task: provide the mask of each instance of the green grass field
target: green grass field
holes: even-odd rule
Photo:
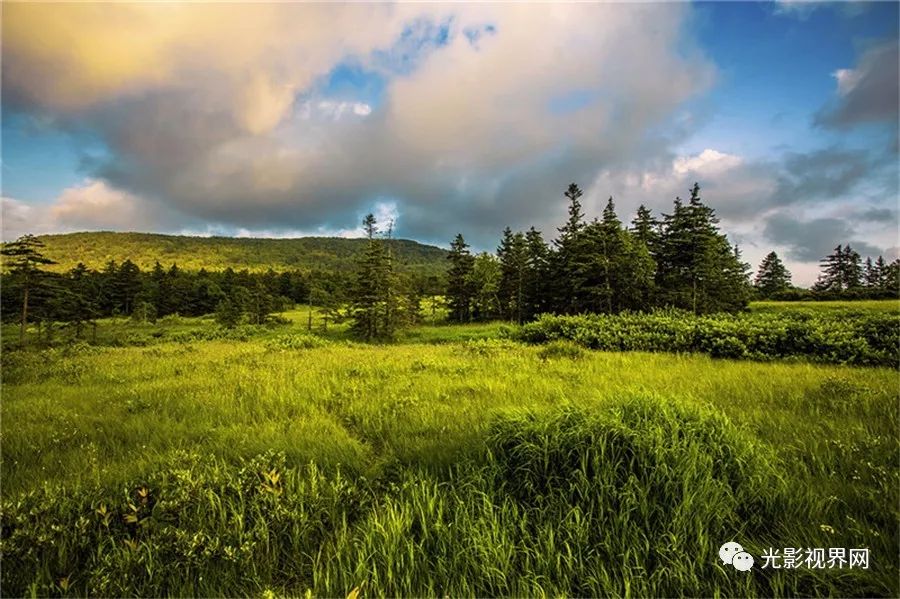
[[[306,310],[286,314],[290,325],[247,329],[231,338],[202,339],[215,325],[205,320],[173,319],[155,324],[101,322],[99,347],[82,344],[4,353],[2,412],[2,595],[289,595],[440,596],[547,595],[616,596],[897,596],[900,499],[898,376],[895,369],[713,359],[702,355],[592,352],[573,345],[529,346],[505,338],[509,325],[423,326],[405,332],[397,344],[370,345],[348,342],[345,325],[305,332]],[[721,543],[735,539],[757,557],[770,547],[869,548],[869,569],[761,569],[740,573],[716,558]]]

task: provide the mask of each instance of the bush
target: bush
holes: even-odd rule
[[[587,348],[610,351],[695,352],[705,353],[717,358],[747,358],[761,360],[801,357],[814,361],[829,363],[900,367],[900,315],[872,312],[815,312],[798,310],[781,314],[761,313],[697,316],[681,311],[661,311],[648,314],[623,313],[616,315],[543,316],[519,329],[517,338],[530,343],[544,343],[567,340]]]

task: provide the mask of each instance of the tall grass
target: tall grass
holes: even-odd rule
[[[148,343],[79,344],[4,353],[0,523],[0,595],[203,596],[289,595],[344,596],[350,591],[379,596],[676,596],[898,596],[898,546],[900,542],[900,454],[897,375],[895,369],[720,359],[694,354],[592,352],[564,337],[539,347],[517,343],[510,327],[494,324],[414,329],[399,344],[376,346],[348,342],[341,327],[306,332],[302,311],[289,315],[293,325],[220,331],[207,322],[182,319],[153,326],[110,323],[108,340],[139,333]],[[870,569],[737,571],[718,562],[718,546],[735,539],[756,555],[770,547],[869,547]]]

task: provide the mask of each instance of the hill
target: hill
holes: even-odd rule
[[[321,269],[326,270],[346,270],[352,268],[354,256],[363,249],[366,240],[323,237],[310,237],[286,239],[183,236],[145,233],[84,232],[65,234],[43,235],[39,237],[46,245],[45,255],[57,262],[50,270],[67,271],[82,261],[88,268],[100,269],[111,260],[119,262],[129,259],[143,270],[152,268],[156,261],[167,267],[174,263],[184,270],[223,270],[230,267],[236,270],[264,271],[270,268],[276,271]],[[398,239],[391,242],[400,263],[405,269],[425,274],[442,274],[446,268],[447,250],[410,240]]]

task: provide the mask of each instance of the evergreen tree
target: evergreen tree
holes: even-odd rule
[[[648,250],[652,252],[659,237],[658,227],[659,223],[652,215],[651,211],[642,204],[638,208],[635,219],[632,222],[632,227],[631,232],[636,239],[645,244]]]
[[[252,323],[257,325],[264,324],[268,319],[273,309],[273,298],[269,293],[264,281],[258,278],[251,292],[251,299],[249,307],[249,316]]]
[[[129,259],[126,259],[119,267],[115,274],[116,288],[119,294],[121,313],[130,315],[135,305],[135,299],[142,290],[141,272],[138,266]]]
[[[884,290],[888,289],[887,285],[888,267],[882,255],[879,255],[876,261],[875,266],[877,277],[876,287],[880,290]]]
[[[80,339],[84,323],[94,323],[100,312],[99,303],[99,292],[95,278],[83,263],[79,263],[67,274],[70,282],[68,295],[63,312],[63,319],[75,327],[75,337]]]
[[[524,315],[525,287],[528,254],[526,236],[520,232],[513,234],[508,226],[504,231],[503,237],[497,252],[497,257],[500,261],[501,279],[499,286],[498,293],[501,314],[503,318],[521,323]]]
[[[878,275],[871,257],[867,257],[865,261],[863,276],[863,284],[865,287],[870,289],[877,288],[878,284]]]
[[[843,246],[837,245],[833,253],[825,257],[821,263],[822,273],[812,289],[817,292],[826,292],[839,293],[861,287],[863,271],[860,255],[848,245]]]
[[[842,273],[842,284],[844,289],[849,290],[861,288],[863,275],[862,261],[860,255],[847,244],[844,249],[844,269]]]
[[[844,280],[843,274],[846,270],[843,246],[839,245],[834,248],[833,253],[825,257],[820,263],[821,273],[812,290],[818,292],[841,292],[844,288],[843,284]]]
[[[657,267],[656,256],[659,247],[660,235],[659,229],[660,225],[659,221],[653,217],[651,211],[642,204],[638,209],[635,217],[632,221],[631,235],[633,251],[638,264],[637,271],[643,275],[640,296],[633,302],[637,305],[635,309],[646,310],[652,306],[655,300],[655,275]]]
[[[366,340],[373,340],[382,336],[384,332],[381,327],[380,309],[383,300],[382,293],[386,268],[386,256],[382,242],[377,237],[377,222],[372,214],[368,214],[363,221],[363,225],[368,242],[366,248],[357,265],[357,275],[356,282],[351,299],[351,315],[352,319],[351,330],[361,337]]]
[[[39,287],[46,278],[46,274],[40,267],[56,263],[42,254],[44,243],[34,236],[29,234],[20,237],[15,241],[5,244],[0,251],[0,255],[4,256],[4,267],[7,267],[14,278],[20,286],[22,295],[21,306],[20,333],[20,342],[24,342],[28,317],[29,299],[35,288]]]
[[[584,233],[585,223],[580,199],[583,193],[577,184],[571,183],[564,194],[569,201],[567,223],[558,229],[559,235],[554,241],[555,251],[552,257],[552,275],[554,296],[551,301],[554,311],[571,314],[583,309],[588,302],[584,299],[580,285],[584,277],[585,263],[587,259]]]
[[[474,259],[462,235],[458,234],[451,244],[448,259],[451,265],[447,275],[447,301],[449,308],[449,320],[456,322],[468,322],[471,318],[471,306],[474,293],[470,281],[470,277],[474,264]]]
[[[526,241],[526,268],[524,280],[523,320],[531,320],[542,313],[548,311],[550,291],[550,250],[539,231],[532,226],[525,235]]]
[[[741,261],[739,253],[719,231],[714,211],[700,201],[699,186],[696,182],[692,189],[689,203],[685,206],[680,198],[676,198],[673,213],[664,216],[657,254],[656,288],[662,304],[690,310],[696,313],[706,313],[720,311],[736,311],[744,308],[749,299],[748,265]]]
[[[230,298],[226,296],[219,301],[216,307],[216,321],[221,325],[227,328],[233,328],[240,323],[242,315],[242,311],[239,305]]]
[[[765,257],[761,263],[757,274],[754,280],[754,286],[761,298],[770,298],[778,293],[786,291],[791,288],[791,274],[786,268],[776,252],[772,251]]]
[[[884,289],[895,295],[900,294],[900,259],[896,259],[884,267]]]

